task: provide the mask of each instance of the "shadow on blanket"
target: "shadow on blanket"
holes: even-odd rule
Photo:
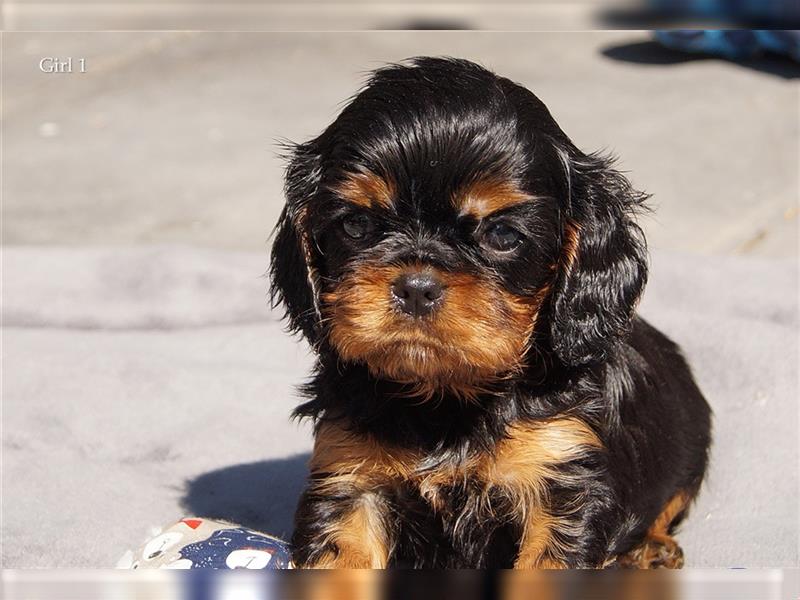
[[[307,478],[309,453],[284,458],[237,465],[209,472],[187,481],[185,494],[181,502],[182,508],[190,515],[228,521],[285,539],[290,537],[293,527],[293,518],[296,505]]]

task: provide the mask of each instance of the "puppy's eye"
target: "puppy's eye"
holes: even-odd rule
[[[509,252],[519,246],[523,240],[522,234],[512,227],[503,223],[496,223],[488,228],[483,235],[483,241],[486,245],[495,250],[501,252]]]
[[[371,219],[365,214],[359,213],[357,214],[352,214],[345,217],[342,222],[342,226],[346,234],[353,239],[361,239],[363,238],[372,231],[373,225]]]

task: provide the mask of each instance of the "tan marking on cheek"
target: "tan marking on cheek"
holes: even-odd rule
[[[453,203],[458,210],[460,215],[470,215],[477,219],[482,219],[495,212],[521,203],[533,200],[532,196],[524,192],[514,183],[510,181],[489,178],[477,180],[454,194]]]
[[[354,204],[368,208],[378,206],[387,208],[391,206],[396,193],[394,183],[369,171],[348,174],[345,179],[333,187],[333,191],[343,199]]]
[[[462,347],[465,361],[482,371],[514,371],[519,367],[528,343],[538,308],[535,298],[524,298],[513,295],[496,284],[470,276],[457,274],[444,276],[446,291],[445,301],[437,318],[441,337]]]

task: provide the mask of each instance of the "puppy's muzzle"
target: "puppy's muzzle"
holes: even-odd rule
[[[433,273],[426,271],[410,271],[402,274],[394,281],[391,287],[392,294],[398,308],[408,315],[416,318],[427,316],[443,301],[444,287],[440,279]]]

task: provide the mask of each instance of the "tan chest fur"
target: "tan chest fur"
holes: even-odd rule
[[[520,424],[510,427],[492,451],[475,451],[459,462],[425,468],[424,453],[380,444],[370,437],[351,433],[336,423],[324,423],[318,432],[310,465],[316,492],[338,496],[344,493],[353,497],[352,509],[339,521],[327,529],[325,538],[339,551],[327,553],[316,566],[352,567],[357,566],[383,567],[387,564],[393,544],[393,527],[387,519],[386,498],[379,491],[412,484],[435,512],[453,511],[446,498],[446,491],[460,485],[473,491],[468,506],[449,513],[453,536],[462,527],[470,526],[462,516],[479,512],[490,518],[497,515],[492,504],[493,499],[502,498],[506,513],[502,519],[517,523],[522,534],[516,567],[563,567],[563,549],[555,532],[567,532],[570,524],[553,516],[547,505],[547,492],[549,484],[569,477],[568,472],[557,467],[600,448],[601,444],[595,433],[582,421],[572,418],[560,418],[541,422]]]
[[[421,494],[435,509],[439,504],[439,489],[470,481],[488,492],[500,492],[523,510],[539,503],[546,492],[547,482],[559,477],[558,466],[581,457],[585,453],[602,446],[595,433],[582,421],[572,418],[563,418],[540,422],[516,425],[509,428],[505,437],[497,443],[494,452],[476,451],[457,464],[448,463],[434,468],[423,468],[424,455],[413,451],[380,445],[372,438],[350,433],[335,423],[323,424],[318,434],[310,466],[313,474],[327,474],[330,485],[349,484],[369,492],[377,486],[401,482],[411,482],[417,486]]]

